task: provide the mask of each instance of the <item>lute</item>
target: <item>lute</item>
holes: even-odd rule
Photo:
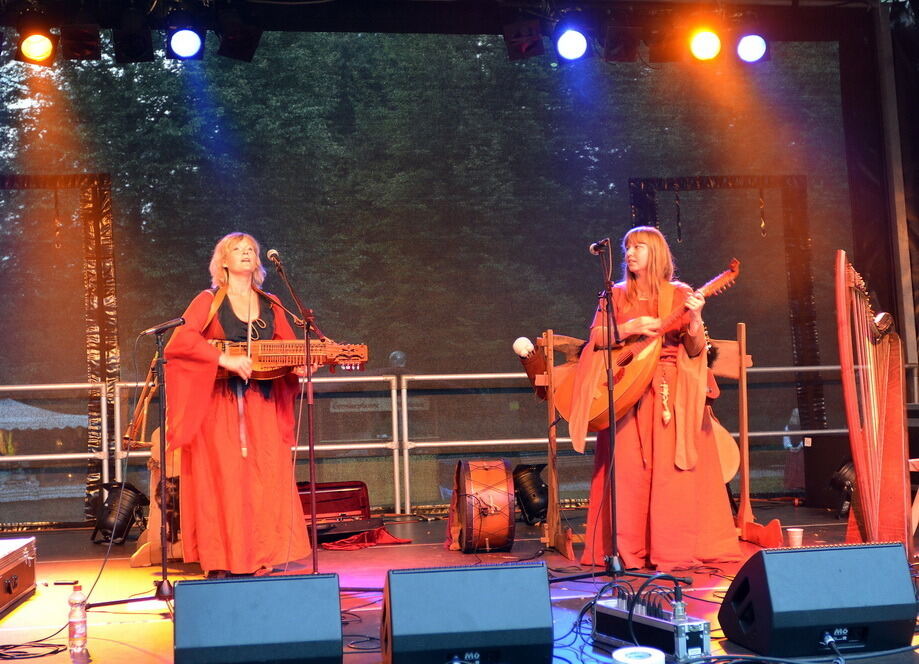
[[[630,337],[624,340],[622,345],[612,351],[614,368],[614,397],[615,419],[621,418],[638,400],[645,391],[653,376],[660,354],[664,334],[673,328],[685,311],[685,306],[677,306],[661,323],[658,335]],[[599,381],[592,393],[588,429],[593,432],[609,428],[609,414],[605,365],[607,354],[597,350],[588,361],[604,363],[603,380]],[[557,386],[555,393],[556,408],[567,421],[571,414],[576,362],[556,368]],[[709,281],[697,290],[707,298],[719,294],[732,285],[739,274],[739,260],[732,259],[728,269]]]

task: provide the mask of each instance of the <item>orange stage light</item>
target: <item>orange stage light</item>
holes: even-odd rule
[[[699,60],[712,60],[720,54],[721,50],[721,39],[712,29],[705,28],[691,32],[689,45],[690,51],[695,58]]]
[[[48,59],[53,54],[53,44],[50,38],[45,34],[36,33],[29,35],[22,39],[20,48],[24,57],[29,61],[42,62]]]

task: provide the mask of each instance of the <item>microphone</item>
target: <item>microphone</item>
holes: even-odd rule
[[[599,255],[607,250],[609,246],[610,242],[609,237],[604,239],[590,244],[588,248],[589,252],[593,255]]]
[[[274,264],[277,268],[281,268],[281,261],[279,253],[276,249],[269,249],[266,253],[266,258]]]
[[[178,317],[147,329],[141,332],[138,336],[147,336],[156,334],[160,334],[168,330],[182,325],[186,323],[184,317]]]
[[[520,337],[514,341],[512,348],[517,355],[522,358],[526,358],[534,352],[535,348],[532,342],[526,337]]]

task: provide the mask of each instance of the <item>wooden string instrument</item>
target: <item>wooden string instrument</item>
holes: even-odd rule
[[[652,378],[658,362],[663,341],[663,335],[677,324],[686,309],[681,306],[674,309],[661,323],[660,333],[654,336],[640,336],[627,338],[621,346],[613,350],[615,420],[621,418],[638,400],[645,391]],[[605,364],[607,355],[605,351],[595,351],[588,361],[604,363],[603,379],[596,385],[591,398],[588,430],[599,431],[610,427]],[[556,408],[565,420],[569,419],[572,407],[575,372],[575,363],[557,368],[558,375],[555,396]],[[733,284],[739,274],[739,260],[732,259],[729,268],[698,289],[706,298],[720,293]]]
[[[838,339],[843,392],[855,473],[855,490],[847,535],[847,542],[877,542],[902,541],[911,554],[914,550],[911,524],[908,432],[905,409],[905,377],[901,340],[894,330],[892,317],[885,313],[875,315],[870,303],[869,292],[864,280],[848,261],[845,252],[837,251],[835,283]]]
[[[303,340],[254,340],[250,342],[232,342],[224,340],[209,340],[211,344],[229,355],[247,355],[251,352],[252,368],[252,379],[267,380],[280,377],[303,365],[305,360],[305,345]],[[364,344],[342,344],[329,340],[320,340],[310,339],[310,356],[312,363],[351,370],[363,369],[369,358],[368,347]],[[218,368],[218,378],[226,378],[229,374],[224,368]]]

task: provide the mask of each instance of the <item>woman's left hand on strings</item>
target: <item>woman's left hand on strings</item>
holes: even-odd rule
[[[694,336],[698,335],[702,329],[702,312],[705,302],[705,295],[699,291],[693,291],[687,298],[685,302],[685,308],[689,311],[690,315],[688,333]]]
[[[301,365],[293,368],[293,373],[298,376],[303,377],[307,375],[306,368]],[[311,372],[309,373],[315,374],[318,369],[323,365],[319,363],[314,363],[311,368]]]
[[[705,302],[705,295],[700,291],[693,291],[687,298],[685,302],[685,307],[692,314],[695,319],[701,320],[701,315]]]

